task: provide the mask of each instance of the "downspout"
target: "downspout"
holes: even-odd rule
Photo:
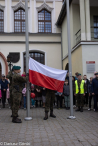
[[[61,28],[61,61],[62,71],[63,69],[63,51],[62,38],[62,25]]]

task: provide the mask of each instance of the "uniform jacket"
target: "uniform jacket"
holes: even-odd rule
[[[65,96],[69,96],[70,94],[70,90],[69,85],[65,85],[64,83],[63,89],[63,93]]]
[[[96,78],[95,77],[92,81],[92,87],[91,85],[92,93],[93,93],[98,95],[98,79]]]
[[[22,87],[23,83],[25,83],[28,79],[28,77],[25,77],[25,78],[20,75],[16,73],[14,73],[12,77],[12,88],[13,92],[17,92],[22,93],[23,85]]]
[[[7,74],[6,79],[7,77],[10,81],[9,88],[10,92],[12,89],[12,77],[14,73],[11,71]]]

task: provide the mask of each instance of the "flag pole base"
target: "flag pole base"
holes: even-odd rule
[[[32,120],[32,117],[25,117],[26,122],[27,121]]]
[[[76,117],[74,116],[71,116],[67,117],[67,119],[76,119]]]

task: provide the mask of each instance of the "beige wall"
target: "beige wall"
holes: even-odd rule
[[[67,17],[65,17],[63,22],[62,25],[62,45],[63,55],[63,59],[65,55],[66,56],[68,52],[68,42],[67,29]],[[72,12],[73,14],[72,4],[70,7],[70,24],[71,38],[71,49],[73,46],[73,16]]]
[[[76,72],[78,72],[82,74],[83,74],[83,70],[82,59],[82,47],[81,46],[77,48],[77,49],[72,52],[72,75],[75,75]],[[65,69],[65,67],[68,62],[68,56],[67,58],[63,60],[63,69]]]
[[[75,34],[79,31],[80,28],[81,30],[80,21],[80,10],[79,5],[77,5],[73,4],[73,48],[75,46],[76,42],[76,38]]]

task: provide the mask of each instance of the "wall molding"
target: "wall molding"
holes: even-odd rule
[[[43,9],[45,9],[49,11],[49,12],[53,12],[51,11],[55,8],[52,8],[44,2],[41,6],[37,7],[36,8],[38,12],[42,10]]]
[[[6,7],[0,4],[0,10],[4,11],[5,8]]]

